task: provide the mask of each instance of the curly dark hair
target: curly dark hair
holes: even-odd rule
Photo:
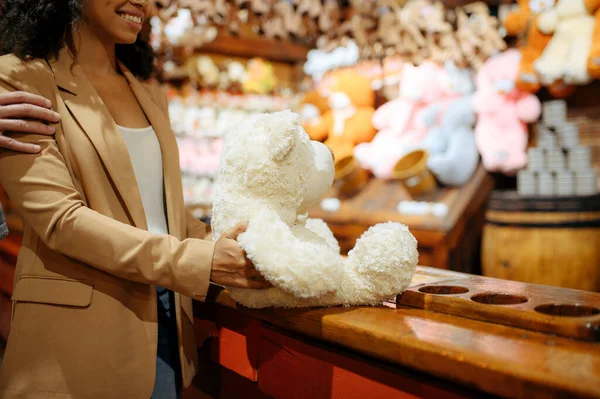
[[[13,54],[22,59],[38,58],[47,59],[56,59],[61,49],[66,45],[73,49],[73,31],[81,17],[83,0],[0,0],[0,54]],[[151,47],[139,37],[135,44],[125,45],[120,44],[116,46],[116,56],[134,75],[143,80],[147,79],[152,75],[154,55]]]

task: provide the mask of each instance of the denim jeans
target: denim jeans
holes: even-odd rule
[[[154,389],[152,395],[152,399],[179,399],[181,396],[181,372],[177,331],[174,296],[173,292],[161,287],[157,287],[158,325],[158,334],[156,366],[156,376]]]
[[[0,205],[0,240],[4,238],[8,233],[8,228],[6,224],[4,215],[1,204]]]

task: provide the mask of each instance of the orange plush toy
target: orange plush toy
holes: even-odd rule
[[[516,83],[517,88],[523,91],[531,93],[535,93],[539,91],[541,87],[540,79],[534,68],[534,63],[541,55],[552,38],[552,35],[547,35],[541,32],[538,27],[538,23],[539,13],[545,9],[554,6],[554,0],[518,0],[518,11],[514,12],[507,16],[504,22],[504,26],[507,32],[511,36],[525,35],[524,44],[520,47],[521,59],[520,73]],[[574,90],[574,86],[568,85],[562,82],[556,82],[546,88],[555,98],[563,98],[572,94]],[[600,1],[600,0],[585,0],[588,1]]]
[[[336,157],[342,158],[353,154],[354,147],[359,143],[370,142],[376,134],[372,121],[374,112],[375,96],[370,80],[357,72],[350,70],[338,71],[332,78],[328,90],[328,101],[330,110],[325,113],[320,124],[309,129],[311,137],[316,140],[325,140],[325,144],[332,150]]]
[[[592,46],[588,60],[588,71],[591,76],[595,79],[600,79],[600,0],[585,0],[586,7],[590,10],[595,10],[595,22],[594,35],[593,39]]]
[[[317,90],[311,90],[306,93],[299,105],[298,109],[303,127],[312,140],[319,141],[326,140],[320,127],[322,125],[323,117],[329,110],[329,106],[326,98],[321,95]]]

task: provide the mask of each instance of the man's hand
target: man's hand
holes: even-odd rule
[[[222,235],[216,242],[212,265],[211,278],[212,282],[219,285],[238,288],[253,289],[264,289],[272,287],[254,267],[237,241],[237,237],[246,230],[247,224],[241,224]]]
[[[38,145],[23,143],[2,134],[5,132],[15,132],[48,135],[53,135],[55,132],[55,128],[42,122],[55,123],[61,119],[59,114],[51,110],[52,103],[48,100],[40,96],[24,92],[9,92],[7,93],[0,93],[0,148],[3,148],[15,151],[29,153],[38,153],[41,149]]]

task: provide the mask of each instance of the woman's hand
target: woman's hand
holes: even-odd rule
[[[24,92],[8,92],[6,93],[0,93],[0,148],[21,152],[30,153],[37,153],[42,149],[37,145],[22,143],[12,138],[3,135],[4,132],[15,132],[48,135],[53,135],[55,132],[55,128],[42,122],[55,123],[61,119],[59,114],[51,110],[52,103],[44,97]]]
[[[254,267],[252,263],[247,257],[240,244],[236,241],[238,236],[246,230],[248,224],[240,224],[222,235],[216,242],[215,247],[212,265],[211,280],[215,284],[237,288],[252,289],[266,289],[272,286]]]

